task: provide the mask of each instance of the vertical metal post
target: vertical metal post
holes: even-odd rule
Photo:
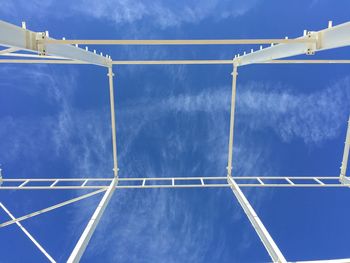
[[[235,105],[236,95],[237,69],[237,65],[236,63],[233,64],[232,81],[231,108],[230,123],[229,142],[228,155],[227,176],[227,180],[234,194],[247,216],[259,237],[264,245],[274,263],[275,262],[283,263],[287,262],[283,255],[272,238],[267,230],[261,221],[253,208],[237,184],[234,180],[232,176],[232,161],[233,145]]]
[[[350,114],[349,116],[347,130],[346,138],[344,148],[343,156],[340,175],[340,182],[344,184],[350,184],[350,180],[347,176],[346,178],[346,173],[348,161],[348,157],[350,148]]]
[[[109,84],[110,98],[111,120],[112,133],[113,155],[113,162],[114,166],[113,169],[114,173],[114,177],[106,192],[97,207],[95,211],[87,225],[84,231],[67,261],[69,263],[74,263],[79,262],[90,240],[92,235],[98,224],[102,216],[104,211],[110,200],[115,190],[115,186],[117,185],[118,181],[118,170],[117,155],[116,132],[115,119],[114,98],[113,75],[112,67],[109,67],[108,70]]]
[[[109,83],[110,99],[111,120],[112,135],[113,155],[113,160],[114,168],[113,166],[114,176],[117,177],[118,175],[118,170],[117,155],[117,151],[116,132],[115,116],[114,97],[114,92],[113,79],[114,73],[113,75],[112,67],[109,67],[108,70]]]
[[[231,103],[230,122],[229,141],[228,158],[227,173],[227,177],[232,176],[232,159],[233,145],[234,125],[235,105],[236,92],[236,88],[237,74],[238,76],[237,69],[237,65],[235,62],[233,65],[233,72],[231,73],[232,77],[232,86]]]

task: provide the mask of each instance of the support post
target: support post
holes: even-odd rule
[[[233,72],[231,73],[232,77],[232,86],[231,103],[230,122],[229,141],[228,158],[227,173],[227,177],[233,176],[232,175],[232,159],[233,145],[234,125],[235,106],[236,90],[237,74],[238,76],[237,69],[237,65],[235,62],[233,65]]]
[[[228,182],[235,196],[239,202],[244,211],[259,237],[273,261],[274,262],[283,263],[287,262],[280,250],[263,224],[251,205],[237,184],[232,177],[228,177]]]
[[[117,150],[116,133],[115,114],[114,97],[114,93],[113,76],[114,76],[113,72],[112,67],[109,67],[108,70],[109,83],[110,99],[111,120],[112,137],[113,155],[113,160],[114,168],[113,166],[114,176],[117,177],[118,175],[118,171],[117,154]]]
[[[350,180],[346,175],[348,161],[348,157],[350,148],[350,114],[349,116],[347,128],[346,138],[344,148],[342,163],[340,170],[341,170],[339,179],[342,184],[350,184]]]
[[[74,263],[79,262],[101,218],[115,190],[115,187],[118,183],[118,170],[117,155],[116,132],[115,120],[114,97],[113,75],[112,67],[109,67],[108,70],[109,84],[110,98],[111,120],[112,135],[113,153],[113,162],[114,166],[113,169],[114,173],[114,177],[106,192],[97,207],[95,211],[87,225],[84,231],[67,261],[69,263]]]

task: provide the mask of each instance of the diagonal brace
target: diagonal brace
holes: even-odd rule
[[[20,222],[16,222],[16,223],[18,226],[27,236],[34,244],[47,258],[50,262],[54,263],[56,262],[49,254],[35,239],[24,227]],[[8,209],[0,201],[0,207],[8,214],[11,219],[16,219]]]
[[[348,159],[350,148],[350,117],[349,115],[347,130],[346,138],[344,148],[343,156],[340,175],[339,179],[342,184],[350,184],[350,178],[346,177],[346,173],[347,169]]]
[[[0,228],[19,222],[24,220],[38,215],[43,213],[51,211],[57,208],[62,207],[69,204],[76,202],[89,197],[95,195],[104,191],[106,191],[106,188],[104,188],[75,198],[74,198],[60,203],[37,211],[20,217],[19,218],[10,220],[0,224]]]
[[[247,216],[269,254],[273,262],[283,263],[287,262],[280,250],[263,224],[253,208],[237,184],[232,177],[228,177],[228,181],[234,194]]]

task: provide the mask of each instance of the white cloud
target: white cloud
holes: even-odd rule
[[[124,0],[120,1],[116,0],[101,1],[99,2],[88,0],[84,0],[82,4],[77,6],[76,9],[91,16],[98,18],[102,18],[113,21],[118,24],[131,23],[147,19],[151,20],[155,24],[160,26],[163,28],[175,26],[179,26],[183,24],[194,23],[198,23],[207,18],[221,19],[233,16],[233,17],[245,14],[250,9],[256,4],[256,0],[243,1],[239,0],[233,1],[226,0],[186,1],[169,2],[160,0],[139,2]]]
[[[68,1],[47,1],[43,2],[35,0],[30,2],[31,3],[21,0],[16,1],[0,0],[1,7],[0,14],[18,17],[32,17],[33,15],[46,16],[56,16],[65,17],[79,14],[83,14],[98,19],[103,19],[107,21],[111,21],[119,25],[147,21],[156,26],[163,28],[178,26],[186,24],[198,23],[208,18],[216,20],[239,16],[244,14],[256,5],[257,0],[237,0],[233,1],[227,0],[222,0],[188,1],[184,0],[175,2],[173,1],[155,0],[151,1],[113,0],[96,1],[92,0]]]
[[[215,176],[224,174],[227,160],[228,120],[231,87],[220,87],[198,94],[180,95],[162,99],[153,99],[149,98],[126,105],[118,112],[118,131],[124,138],[118,141],[121,175],[129,177],[150,176],[173,176],[202,175],[203,170]],[[185,202],[181,192],[170,193],[160,190],[143,192],[139,191],[129,192],[118,191],[103,219],[105,223],[100,225],[88,249],[91,256],[100,253],[111,261],[136,257],[129,249],[148,251],[147,258],[155,262],[158,257],[171,262],[200,260],[211,247],[214,233],[218,228],[210,223],[216,218],[211,213],[198,217],[192,210],[196,202],[205,202],[195,195],[189,193]],[[70,162],[72,169],[71,176],[94,176],[105,177],[111,174],[111,152],[108,108],[91,110],[79,110],[74,108],[71,100],[76,88],[75,80],[76,74],[61,74],[59,83],[51,72],[45,68],[21,71],[26,81],[35,81],[38,90],[28,90],[25,85],[12,86],[32,95],[42,94],[54,104],[60,105],[53,114],[35,117],[25,116],[17,118],[9,116],[0,118],[0,138],[7,138],[0,141],[0,149],[9,149],[10,155],[2,155],[8,162],[22,154],[29,158],[36,154],[38,159],[44,155],[51,154],[44,149],[53,148],[56,156],[65,156]],[[235,143],[235,172],[239,175],[262,175],[275,172],[278,167],[266,166],[270,151],[261,142],[254,144],[254,151],[250,151],[251,147],[249,133],[271,129],[283,140],[301,139],[308,143],[317,143],[333,138],[339,134],[340,127],[346,124],[341,122],[349,106],[349,79],[345,78],[327,87],[322,87],[319,92],[311,94],[299,94],[279,85],[251,83],[238,87],[237,104],[237,125],[245,124],[248,130],[237,129],[237,133],[248,133]],[[134,151],[140,141],[150,138],[157,140],[155,145],[160,147],[158,159],[152,159],[146,151]],[[218,204],[214,200],[225,200],[225,192],[219,190],[213,195],[208,195],[205,200],[208,210]],[[191,151],[198,154],[198,161],[194,162],[192,170],[182,164],[183,155]],[[76,222],[82,224],[89,215],[84,209],[86,203],[76,210]],[[260,201],[269,197],[257,191],[252,198],[255,207],[259,207]],[[197,125],[201,125],[203,141],[194,141],[194,135],[197,131]],[[238,225],[242,223],[242,213],[235,213],[230,220]],[[167,119],[171,119],[177,128],[165,131]],[[16,68],[5,68],[7,77],[15,76]],[[229,211],[232,200],[220,205]],[[242,248],[249,246],[251,238],[246,238]],[[216,252],[219,259],[220,253],[225,253],[220,247]],[[220,240],[226,240],[223,232]],[[112,253],[110,245],[115,248]]]
[[[345,121],[349,113],[348,111],[350,104],[350,78],[347,77],[334,83],[328,84],[328,87],[321,87],[318,92],[307,94],[299,94],[282,85],[251,83],[242,87],[238,95],[238,111],[241,116],[240,118],[247,121],[251,129],[271,129],[285,141],[289,141],[298,138],[302,139],[305,143],[319,143],[334,138],[339,135],[340,129],[346,125]]]

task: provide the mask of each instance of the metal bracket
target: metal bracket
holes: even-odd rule
[[[342,176],[339,180],[342,184],[347,185],[350,187],[350,178],[349,178],[345,176],[343,178]]]
[[[306,53],[306,55],[314,55],[317,49],[318,32],[312,31],[307,31],[306,36],[306,38],[316,40],[313,42],[308,43]]]
[[[38,32],[40,33],[36,33],[36,39],[38,54],[41,56],[46,56],[47,54],[46,50],[46,46],[45,41],[42,40],[45,40],[47,37],[46,32]]]

